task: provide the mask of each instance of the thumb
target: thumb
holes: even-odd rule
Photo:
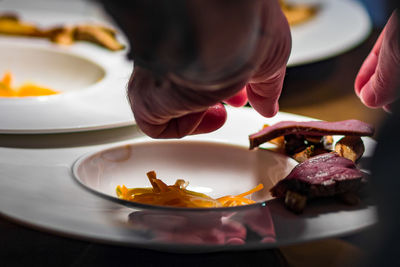
[[[374,108],[386,106],[396,100],[395,92],[400,83],[400,53],[398,45],[400,41],[399,32],[399,19],[398,15],[395,11],[390,18],[387,24],[378,39],[372,50],[364,62],[355,80],[355,92],[366,106]]]

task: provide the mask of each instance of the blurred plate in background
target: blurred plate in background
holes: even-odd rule
[[[319,6],[319,9],[314,17],[304,23],[297,25],[291,26],[292,38],[292,51],[288,63],[289,66],[296,66],[315,62],[333,57],[352,49],[366,39],[370,32],[372,27],[370,19],[366,9],[358,2],[354,0],[298,0],[296,1],[286,1],[292,3],[307,3]]]
[[[9,70],[15,78],[15,84],[20,84],[27,81],[62,92],[60,94],[47,96],[16,98],[0,97],[0,133],[17,133],[21,134],[72,132],[103,129],[125,126],[135,124],[126,95],[126,87],[134,64],[126,60],[126,49],[114,52],[87,42],[77,42],[69,46],[63,46],[52,43],[46,39],[38,38],[6,36],[2,35],[0,39],[0,76]],[[44,29],[62,25],[93,23],[107,25],[115,28],[97,6],[92,6],[85,2],[74,1],[69,3],[54,1],[3,1],[0,7],[0,13],[12,12],[18,15],[21,20],[34,24]],[[127,46],[127,42],[123,35],[119,33],[118,38]]]

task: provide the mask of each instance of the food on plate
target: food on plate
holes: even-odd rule
[[[282,121],[270,126],[264,128],[260,131],[249,136],[250,144],[250,150],[277,137],[295,134],[306,136],[311,136],[315,137],[329,135],[341,135],[364,136],[372,136],[374,132],[373,126],[364,122],[357,120],[346,120],[342,121],[331,122],[323,121]]]
[[[335,144],[335,151],[341,156],[349,159],[355,162],[362,156],[365,150],[364,144],[362,140],[359,136],[346,136],[341,139]]]
[[[39,37],[43,37],[43,33],[38,27],[33,24],[25,22],[20,21],[17,15],[9,13],[10,14],[0,14],[0,32],[1,34],[12,35],[22,36]]]
[[[59,27],[53,28],[47,31],[46,34],[49,40],[57,44],[64,45],[71,45],[75,42],[74,37],[74,27],[70,26],[62,26],[64,27]]]
[[[340,156],[337,153],[333,152],[315,156],[296,166],[287,177],[278,182],[270,191],[272,195],[277,198],[284,198],[285,207],[297,213],[301,213],[305,208],[307,200],[319,197],[329,197],[337,195],[344,195],[344,200],[348,199],[360,190],[363,184],[363,174],[356,166],[353,161]],[[348,201],[347,204],[355,204]]]
[[[77,25],[65,25],[46,29],[42,29],[32,23],[28,23],[20,20],[16,14],[0,14],[0,34],[19,36],[36,37],[46,38],[57,44],[64,45],[71,45],[77,41],[87,41],[101,46],[112,51],[116,51],[124,49],[124,45],[117,40],[117,33],[114,29],[100,25],[83,24]]]
[[[48,88],[31,83],[25,83],[18,87],[12,87],[12,75],[10,72],[6,72],[3,77],[0,81],[0,97],[20,97],[41,96],[58,94],[59,92],[56,91]]]
[[[99,45],[112,51],[116,51],[124,49],[124,45],[118,42],[116,38],[116,31],[110,28],[99,25],[92,25],[86,24],[84,25],[70,26],[66,26],[54,28],[48,31],[47,34],[48,37],[52,42],[63,45],[70,45],[77,41],[87,41]]]
[[[96,25],[76,25],[75,39],[80,40],[92,42],[102,46],[110,50],[115,51],[124,49],[124,45],[118,42],[116,38],[116,30],[102,26]]]
[[[284,0],[280,0],[279,2],[282,10],[288,21],[290,26],[292,26],[297,25],[310,20],[311,19],[315,16],[318,10],[318,7],[314,5],[305,4],[297,3],[288,3]]]
[[[290,156],[300,163],[313,156],[332,151],[333,139],[332,135],[345,135],[345,138],[335,146],[335,150],[341,155],[355,161],[361,157],[364,151],[364,146],[360,136],[371,136],[374,132],[374,127],[364,122],[357,120],[347,120],[343,121],[332,122],[320,121],[305,121],[301,122],[293,121],[282,121],[270,126],[266,125],[262,130],[249,136],[250,146],[250,150],[266,142],[270,142],[281,148]]]
[[[355,163],[363,155],[365,148],[361,136],[372,136],[374,132],[374,126],[358,120],[347,120],[338,122],[315,121],[282,121],[270,126],[266,125],[262,130],[249,136],[250,150],[264,143],[269,142],[276,145],[299,163],[288,176],[280,181],[270,190],[273,197],[284,198],[285,207],[297,213],[301,213],[304,209],[308,199],[336,196],[348,204],[356,204],[360,201],[357,193],[362,186],[366,182],[361,171],[356,167]],[[333,148],[333,135],[344,135]]]
[[[246,205],[255,203],[256,202],[245,197],[264,188],[261,183],[250,191],[237,195],[229,195],[214,199],[202,193],[196,192],[186,189],[189,183],[181,179],[176,180],[175,184],[171,185],[167,185],[161,180],[156,177],[156,173],[153,171],[149,171],[147,176],[152,186],[151,188],[128,188],[124,185],[118,185],[115,192],[120,199],[146,204],[165,206],[183,207],[192,208],[230,207],[237,206]]]
[[[294,159],[299,162],[302,162],[311,157],[320,154],[330,152],[332,149],[333,137],[329,135],[325,136],[316,136],[318,137],[310,136],[305,136],[298,134],[290,134],[282,137],[284,141],[279,148],[283,148],[287,155],[291,156]]]

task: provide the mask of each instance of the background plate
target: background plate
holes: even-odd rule
[[[58,90],[66,92],[58,95],[15,99],[7,98],[0,98],[0,133],[52,133],[85,131],[125,126],[135,124],[126,95],[126,86],[134,64],[125,59],[127,49],[115,52],[109,51],[93,44],[82,42],[78,42],[70,46],[58,46],[48,41],[35,38],[9,37],[1,35],[0,42],[2,64],[0,68],[0,76],[6,71],[11,71],[14,75],[17,84],[25,81],[29,81]],[[46,1],[2,1],[0,12],[14,12],[19,15],[22,20],[37,24],[43,28],[57,26],[61,24],[98,23],[115,27],[99,8],[92,3],[78,1],[74,2]],[[122,43],[129,44],[121,33],[119,37]]]
[[[330,58],[349,50],[364,41],[371,31],[371,21],[366,10],[358,1],[350,0],[299,0],[287,2],[295,2],[310,3],[319,5],[320,9],[316,16],[305,23],[291,27],[292,39],[292,48],[291,55],[288,62],[288,66],[296,66],[311,63]]]

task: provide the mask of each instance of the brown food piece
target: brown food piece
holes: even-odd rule
[[[345,204],[354,206],[355,205],[359,204],[361,202],[360,198],[356,193],[350,192],[345,192],[347,193],[340,194],[337,196],[339,200],[343,202]]]
[[[75,28],[74,35],[74,40],[80,40],[92,42],[104,47],[110,50],[115,51],[124,49],[124,45],[118,42],[115,36],[115,31],[101,26],[89,25],[80,25]]]
[[[369,136],[372,136],[374,132],[373,126],[358,120],[346,120],[344,121],[329,122],[323,121],[307,121],[303,122],[293,121],[282,121],[273,125],[264,128],[260,131],[249,136],[250,150],[270,140],[283,135],[289,135],[294,134],[306,136],[314,136],[337,135]]]
[[[8,20],[19,21],[19,18],[17,14],[13,13],[2,13],[4,14],[0,14],[0,21],[3,20]]]
[[[296,160],[297,162],[301,163],[305,161],[314,156],[322,154],[331,152],[331,150],[328,150],[323,147],[322,148],[322,144],[317,144],[315,145],[311,145],[307,147],[303,150],[299,152],[292,155],[292,158]]]
[[[312,156],[328,152],[330,152],[332,147],[333,139],[331,136],[325,136],[321,137],[319,136],[315,137],[303,136],[299,134],[294,135],[286,135],[283,137],[285,142],[284,143],[285,152],[289,155],[295,155],[299,153],[306,152],[309,156]],[[313,153],[310,154],[309,147],[313,145]],[[272,140],[276,140],[276,138]]]
[[[324,136],[322,141],[323,145],[323,147],[327,150],[332,150],[333,144],[333,137],[329,135],[325,135],[327,136]]]
[[[280,198],[285,196],[288,190],[296,192],[309,198],[333,196],[338,194],[342,194],[348,192],[356,192],[361,188],[363,175],[361,171],[356,168],[355,164],[351,160],[341,157],[336,153],[327,153],[312,157],[304,162],[297,165],[290,173],[287,177],[277,183],[271,190],[272,196]]]
[[[307,200],[307,197],[301,194],[297,193],[293,191],[288,190],[286,193],[285,198],[285,206],[292,211],[298,214],[302,213],[305,208]]]
[[[332,152],[332,150],[327,149],[322,146],[323,145],[317,145],[319,146],[315,146],[314,151],[312,156],[316,156],[321,154],[328,153]]]
[[[318,144],[322,142],[322,138],[324,137],[318,136],[305,136],[304,138],[307,143],[316,144]]]
[[[39,28],[32,24],[20,21],[17,15],[10,13],[6,13],[8,14],[4,14],[0,15],[0,33],[3,34],[17,36],[38,37],[42,37],[43,33]]]
[[[300,135],[293,134],[289,134],[284,136],[285,143],[284,146],[286,154],[291,155],[298,153],[302,151],[307,148],[307,144],[306,144],[304,136]]]
[[[64,45],[72,45],[76,40],[88,41],[99,45],[113,51],[124,49],[124,45],[118,42],[116,38],[116,32],[114,29],[98,25],[61,26],[43,30],[32,24],[21,21],[16,14],[10,13],[0,14],[0,34],[12,35],[17,36],[38,37],[47,38],[54,43]]]
[[[63,27],[57,27],[50,30],[46,32],[46,35],[52,42],[63,45],[70,45],[75,42],[74,41],[74,34],[75,28],[70,26],[67,26]]]
[[[296,153],[292,156],[293,158],[294,159],[300,163],[305,161],[310,158],[314,155],[315,147],[316,146],[312,145],[303,150],[297,153]]]
[[[365,150],[365,148],[362,139],[358,136],[345,136],[336,143],[335,147],[335,151],[341,156],[349,159],[355,162],[362,156]]]

